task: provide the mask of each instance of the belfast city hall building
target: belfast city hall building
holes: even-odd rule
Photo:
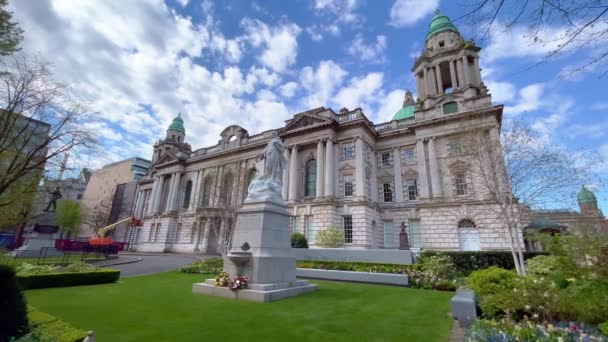
[[[346,248],[375,249],[396,249],[399,245],[399,232],[405,227],[412,248],[435,250],[488,250],[507,249],[509,245],[501,229],[503,225],[491,209],[494,205],[474,171],[474,164],[467,154],[467,135],[476,134],[489,141],[499,141],[503,107],[492,103],[490,94],[481,79],[479,64],[479,47],[463,39],[448,17],[438,14],[432,19],[423,51],[410,69],[415,75],[418,99],[407,91],[402,107],[389,122],[372,123],[362,108],[334,110],[322,107],[295,114],[281,128],[254,134],[237,125],[225,127],[217,145],[192,150],[188,143],[183,119],[178,115],[169,127],[165,138],[155,143],[150,171],[139,183],[134,214],[145,223],[133,233],[136,250],[150,252],[166,251],[214,253],[225,247],[235,223],[237,211],[247,194],[248,185],[255,174],[260,155],[273,134],[277,133],[286,146],[287,167],[283,176],[283,195],[291,216],[290,230],[305,234],[311,248],[315,248],[316,232],[331,227],[343,230]]]

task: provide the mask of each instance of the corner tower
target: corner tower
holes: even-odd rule
[[[162,156],[168,152],[176,154],[181,152],[189,154],[191,150],[190,145],[184,142],[186,134],[183,120],[180,112],[172,121],[167,130],[165,139],[157,141],[154,146],[154,149],[152,161],[154,163],[158,161]]]
[[[447,16],[442,14],[437,10],[431,21],[425,41],[425,46],[420,56],[416,59],[412,70],[415,76],[418,95],[418,104],[422,110],[439,107],[443,109],[443,115],[477,107],[491,105],[488,92],[481,79],[479,64],[479,47],[475,46],[473,42],[464,40],[456,27]],[[487,99],[482,98],[487,95]]]

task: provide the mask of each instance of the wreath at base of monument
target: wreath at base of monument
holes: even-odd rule
[[[227,287],[232,290],[236,291],[242,289],[247,288],[248,282],[247,277],[242,276],[238,276],[233,279],[232,280],[227,272],[221,272],[215,279],[215,287]]]

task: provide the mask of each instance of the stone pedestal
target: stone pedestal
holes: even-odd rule
[[[43,248],[54,247],[55,243],[55,239],[59,238],[60,234],[57,225],[56,212],[41,212],[34,215],[26,227],[24,234],[24,244],[15,251],[36,250],[40,250]],[[37,229],[41,231],[50,231],[47,233],[36,231]],[[49,232],[53,230],[53,234]]]
[[[229,274],[231,278],[242,275],[248,278],[249,284],[247,289],[235,291],[225,288],[214,286],[214,279],[209,279],[204,283],[193,284],[193,292],[231,298],[262,302],[272,301],[316,290],[319,286],[310,284],[303,280],[296,280],[296,258],[290,244],[289,216],[284,204],[277,201],[266,201],[257,202],[247,201],[238,212],[237,220],[231,250],[225,257],[223,270]]]

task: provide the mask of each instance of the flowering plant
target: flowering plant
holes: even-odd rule
[[[237,277],[230,281],[229,284],[229,288],[234,291],[246,288],[248,284],[248,280],[246,277],[242,276],[237,276]]]
[[[215,286],[220,287],[228,287],[230,283],[230,278],[228,273],[226,272],[220,272],[218,276],[216,276],[215,281]]]

